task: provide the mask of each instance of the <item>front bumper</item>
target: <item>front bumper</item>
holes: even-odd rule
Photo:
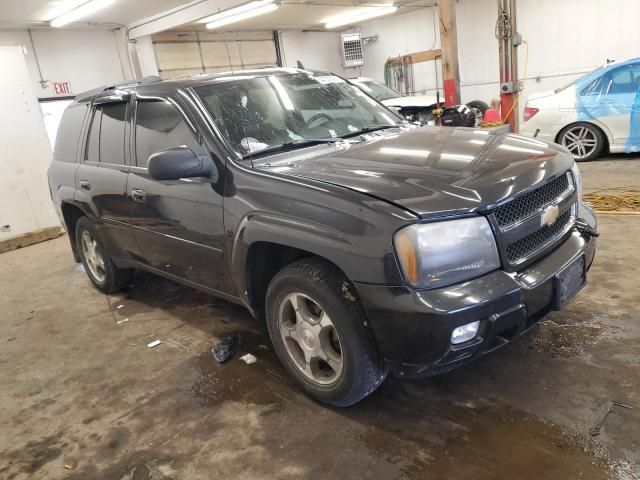
[[[499,270],[467,282],[435,290],[414,291],[404,287],[393,287],[358,283],[356,286],[385,361],[396,375],[406,378],[428,376],[447,371],[504,345],[536,325],[556,304],[555,275],[584,255],[587,269],[591,266],[596,250],[596,238],[582,235],[574,229],[565,241],[551,253],[520,272],[510,273]],[[476,338],[457,346],[450,343],[452,329],[480,319],[480,329]],[[580,216],[595,228],[595,216],[582,206]]]

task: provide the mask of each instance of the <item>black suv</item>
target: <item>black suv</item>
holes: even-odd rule
[[[580,201],[581,179],[571,155],[562,147],[522,136],[494,134],[480,129],[423,127],[410,124],[350,83],[332,74],[290,69],[263,69],[169,81],[150,78],[80,94],[64,113],[48,177],[54,204],[67,229],[74,254],[98,289],[111,293],[127,284],[133,269],[144,269],[246,306],[256,318],[265,319],[276,353],[293,377],[316,399],[339,406],[352,405],[376,389],[390,370],[400,377],[419,377],[449,370],[503,345],[536,324],[549,310],[562,308],[584,284],[596,250],[595,214]]]

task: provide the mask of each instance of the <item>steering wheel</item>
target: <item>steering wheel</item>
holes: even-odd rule
[[[305,122],[304,127],[305,129],[309,129],[312,124],[318,120],[323,119],[325,120],[318,126],[319,126],[329,121],[332,121],[333,119],[332,117],[325,113],[318,113],[313,116],[307,121]]]

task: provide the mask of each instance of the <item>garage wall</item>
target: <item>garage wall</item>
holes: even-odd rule
[[[0,64],[4,72],[11,72],[11,75],[0,75],[0,89],[3,93],[3,107],[0,111],[0,168],[0,223],[3,227],[0,231],[0,241],[10,239],[26,233],[58,226],[58,220],[50,200],[46,177],[46,171],[51,160],[52,154],[35,93],[35,89],[26,64],[22,48],[18,46],[0,46]]]
[[[640,31],[637,27],[637,20],[640,16],[640,3],[636,0],[617,0],[613,9],[610,0],[562,0],[539,0],[535,1],[519,0],[518,5],[519,30],[530,46],[526,94],[556,88],[605,63],[606,59],[625,59],[640,55]],[[480,99],[486,101],[498,97],[498,45],[493,33],[497,15],[497,2],[493,0],[460,0],[456,2],[462,101]],[[382,18],[364,23],[357,28],[363,36],[380,35],[377,42],[365,47],[365,65],[361,70],[363,75],[384,81],[383,65],[387,58],[417,51],[439,48],[439,31],[434,32],[434,16],[438,30],[437,8],[427,8],[405,14]],[[435,85],[433,62],[414,65],[414,88],[416,93],[433,92]],[[521,47],[519,63],[520,71],[524,75],[525,47]],[[611,31],[610,25],[615,25],[615,32]]]
[[[282,51],[283,65],[289,67],[296,67],[298,59],[302,62],[305,68],[328,71],[348,76],[355,76],[352,69],[343,69],[339,41],[339,34],[333,32],[311,31],[284,31],[280,33],[280,39]]]
[[[637,20],[640,16],[640,3],[636,0],[617,0],[613,3],[609,0],[561,0],[541,0],[533,1],[519,0],[518,5],[518,28],[529,45],[529,65],[524,98],[531,93],[557,88],[605,63],[607,58],[620,60],[639,56],[640,31],[637,27]],[[497,2],[493,0],[460,0],[457,4],[458,39],[463,101],[467,101],[478,98],[486,101],[498,95],[498,61],[497,42],[493,34],[497,13]],[[520,76],[524,75],[526,46],[519,50],[519,62]],[[615,25],[615,33],[610,27]]]
[[[72,95],[108,83],[121,81],[126,77],[117,46],[116,37],[112,31],[99,29],[91,30],[74,30],[42,29],[32,31],[33,40],[44,79],[52,81],[45,89],[38,84],[39,77],[32,46],[27,30],[0,30],[0,45],[19,45],[24,47],[28,70],[38,98],[57,96],[52,82],[69,82]]]
[[[378,41],[364,47],[365,64],[361,69],[361,75],[384,82],[384,64],[388,58],[424,50],[431,50],[440,46],[439,33],[433,29],[438,25],[437,8],[426,8],[390,17],[383,17],[360,25],[358,29],[363,37],[378,35]],[[414,64],[414,94],[434,93],[436,86],[436,75],[441,88],[441,68],[440,61]]]

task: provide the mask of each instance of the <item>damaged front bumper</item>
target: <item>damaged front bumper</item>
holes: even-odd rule
[[[383,357],[390,368],[397,375],[404,378],[425,377],[450,370],[503,346],[537,324],[549,311],[561,308],[571,298],[566,298],[559,280],[562,271],[583,264],[585,284],[586,274],[594,259],[597,241],[593,234],[576,228],[560,246],[543,258],[520,272],[510,273],[500,270],[463,283],[435,290],[413,291],[407,288],[364,284],[355,284],[360,296]],[[457,345],[451,344],[451,335],[454,328],[480,320],[479,332],[473,339]],[[595,218],[590,210],[583,210],[586,222],[595,229]]]

